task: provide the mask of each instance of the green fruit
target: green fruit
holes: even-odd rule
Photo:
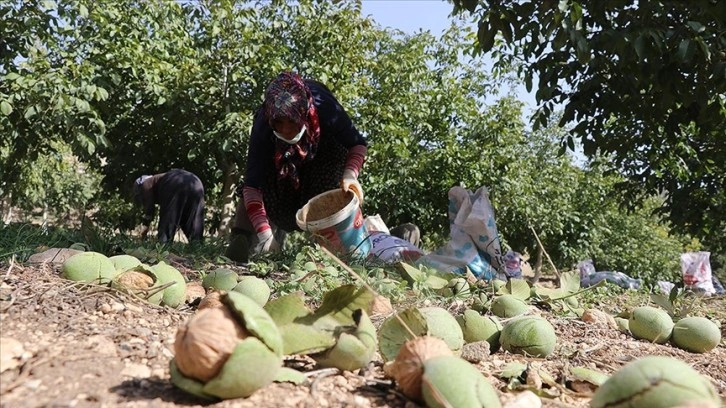
[[[721,334],[719,327],[712,321],[704,317],[687,317],[678,321],[674,326],[671,341],[675,346],[685,350],[697,353],[703,353],[711,351],[720,344]]]
[[[502,407],[499,398],[494,388],[478,369],[466,361],[456,356],[438,356],[426,360],[423,364],[423,371],[421,391],[427,407],[433,408],[456,407],[474,407],[495,408]]]
[[[502,280],[496,279],[495,279],[491,281],[490,284],[493,289],[495,293],[499,291],[502,287],[506,286],[506,284],[507,282]]]
[[[174,282],[174,283],[163,291],[162,304],[175,308],[182,304],[185,300],[186,296],[186,283],[182,274],[175,268],[162,261],[155,265],[151,268],[158,279],[155,286],[159,286]]]
[[[511,353],[521,354],[537,357],[545,357],[551,354],[554,350],[557,339],[553,326],[548,321],[543,318],[535,316],[524,316],[512,320],[505,324],[500,335],[500,340],[502,348]]]
[[[503,294],[494,298],[491,305],[491,310],[493,314],[501,318],[508,318],[518,316],[525,313],[529,310],[528,304],[516,297],[510,294]]]
[[[204,387],[204,383],[192,378],[185,377],[179,370],[177,366],[174,358],[172,358],[169,365],[170,375],[170,379],[173,384],[184,391],[199,397],[210,400],[217,400],[217,398],[211,395],[204,393],[203,389]]]
[[[244,295],[237,292],[232,291],[221,297],[222,301],[232,312],[236,314],[240,321],[245,322],[245,328],[258,338],[271,350],[277,355],[282,356],[283,344],[281,335],[279,329],[270,315],[257,303],[252,299]]]
[[[113,256],[109,258],[112,262],[117,271],[122,272],[133,268],[143,263],[139,259],[133,256],[124,254],[125,255],[119,255]]]
[[[61,276],[69,280],[104,284],[109,283],[117,274],[116,268],[111,260],[103,254],[95,252],[83,252],[74,255],[67,259],[63,264],[61,268]]]
[[[465,296],[470,295],[470,287],[468,281],[464,278],[453,278],[448,282],[447,286],[440,291],[441,294],[446,297],[450,297],[458,295]]]
[[[205,276],[202,281],[202,285],[207,291],[212,289],[230,291],[237,285],[238,279],[237,273],[229,269],[222,268],[218,268]]]
[[[483,316],[473,310],[466,310],[462,315],[455,317],[462,330],[465,342],[470,343],[481,341],[488,341],[491,353],[495,353],[500,347],[500,334],[502,329],[502,325],[497,317],[493,316]]]
[[[206,308],[193,315],[188,323],[180,328],[176,338],[174,365],[172,369],[172,384],[190,393],[207,398],[214,397],[224,399],[248,397],[257,390],[271,383],[278,375],[282,366],[282,338],[278,328],[268,313],[253,300],[242,294],[232,291],[221,296],[222,308]],[[231,343],[231,353],[226,351]]]
[[[271,290],[265,281],[255,276],[241,276],[238,283],[232,290],[243,294],[251,298],[261,306],[264,306],[268,301],[271,294]]]
[[[268,348],[262,341],[254,337],[249,337],[239,343],[222,368],[219,374],[204,385],[203,392],[224,399],[246,398],[258,390],[272,383],[282,366],[282,359]]]
[[[422,308],[410,308],[389,317],[383,322],[378,332],[378,342],[380,346],[380,352],[386,362],[394,360],[403,344],[414,337],[404,328],[399,319],[403,320],[415,336],[423,336],[427,335],[438,338],[444,341],[454,354],[460,353],[464,343],[463,333],[455,317],[446,310],[439,307],[426,307]]]
[[[667,342],[671,336],[674,324],[670,316],[664,310],[648,306],[643,306],[634,309],[629,319],[629,327],[630,331],[635,338],[642,339],[659,344],[663,344]]]
[[[591,401],[591,408],[629,408],[652,407],[675,407],[691,403],[715,403],[715,406],[720,406],[720,400],[716,391],[709,381],[685,362],[673,358],[660,356],[648,356],[631,362],[616,372],[596,391]]]
[[[356,309],[353,314],[353,318],[355,322],[356,326],[355,330],[350,332],[341,332],[338,337],[334,346],[320,353],[310,356],[322,367],[334,367],[342,370],[353,371],[364,367],[374,359],[377,350],[376,329],[367,314],[363,309]]]
[[[480,292],[474,296],[474,300],[472,304],[471,308],[479,313],[484,313],[489,310],[488,303],[488,298],[485,292]]]

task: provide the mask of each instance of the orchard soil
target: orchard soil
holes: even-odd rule
[[[152,305],[104,287],[77,284],[60,278],[58,262],[11,264],[0,269],[0,326],[2,369],[0,376],[0,407],[312,407],[414,407],[419,406],[400,394],[393,383],[383,375],[381,358],[376,358],[367,368],[353,372],[340,372],[334,369],[320,369],[307,357],[288,357],[284,365],[305,372],[306,380],[303,384],[274,383],[258,391],[249,398],[209,403],[186,394],[170,383],[168,366],[173,354],[173,345],[177,327],[195,312],[194,302],[176,310]],[[723,342],[713,351],[703,354],[694,354],[666,345],[658,345],[634,339],[601,322],[585,322],[576,318],[559,317],[543,311],[555,328],[558,336],[556,352],[546,359],[528,358],[499,351],[492,355],[475,356],[472,361],[489,379],[499,392],[503,405],[513,402],[521,393],[509,390],[501,375],[503,368],[510,362],[529,363],[529,374],[521,381],[539,393],[544,407],[587,407],[595,388],[590,383],[573,379],[569,367],[585,367],[609,374],[636,358],[648,355],[672,356],[688,363],[712,381],[722,398],[726,397],[726,347]],[[722,297],[703,301],[708,309],[720,311],[722,332],[726,331],[726,300]],[[628,299],[614,297],[611,304],[599,306],[603,310],[611,313],[626,303]],[[189,270],[181,260],[173,264],[191,281],[198,280],[197,272]],[[460,313],[464,305],[454,301],[447,306],[452,313]],[[374,323],[380,324],[386,316],[379,316]],[[238,268],[240,275],[247,272],[242,268]]]

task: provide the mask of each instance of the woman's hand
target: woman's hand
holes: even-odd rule
[[[344,171],[343,176],[341,183],[341,187],[344,192],[352,191],[358,198],[359,202],[359,206],[362,206],[364,197],[362,188],[353,170],[348,169]]]
[[[279,242],[275,238],[271,228],[256,234],[259,241],[255,248],[254,252],[257,253],[276,252],[280,250],[280,246]]]

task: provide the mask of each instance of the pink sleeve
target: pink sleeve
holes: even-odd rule
[[[364,145],[355,145],[348,149],[345,170],[352,170],[355,174],[357,178],[363,165],[365,161],[367,152],[367,147]]]
[[[263,194],[261,190],[251,187],[245,186],[243,190],[243,197],[248,216],[257,234],[271,228],[266,213],[263,200]]]

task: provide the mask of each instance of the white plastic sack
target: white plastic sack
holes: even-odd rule
[[[379,214],[375,215],[370,215],[365,217],[364,222],[367,231],[370,232],[378,231],[386,234],[390,234],[389,230],[385,223]]]
[[[503,255],[494,217],[494,210],[489,199],[487,189],[482,186],[474,193],[461,187],[457,186],[450,189],[448,194],[449,202],[448,214],[450,223],[450,240],[446,245],[420,258],[416,263],[426,265],[442,272],[450,272],[465,274],[467,267],[476,276],[481,279],[491,280],[497,276],[500,269],[504,264]]]
[[[370,232],[369,239],[372,245],[368,256],[374,256],[385,262],[390,263],[402,262],[412,263],[423,255],[425,252],[408,241],[391,235],[387,233],[376,231]]]
[[[710,264],[710,252],[690,252],[681,254],[681,261],[682,277],[685,287],[698,293],[710,296],[714,294],[715,290],[712,279],[712,272]]]

